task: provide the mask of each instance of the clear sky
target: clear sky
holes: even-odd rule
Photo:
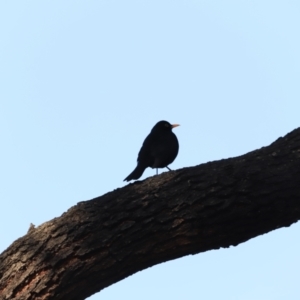
[[[33,1],[2,1],[0,5],[0,91],[1,169],[0,252],[6,249],[13,241],[26,233],[30,223],[38,225],[60,215],[78,202],[102,195],[124,185],[123,180],[135,167],[137,155],[143,140],[157,121],[164,120],[182,125],[174,129],[180,143],[179,155],[170,168],[176,169],[240,155],[267,145],[299,126],[300,94],[300,1],[239,1],[155,0]],[[137,299],[282,300],[300,300],[299,272],[300,262],[300,225],[296,224],[251,240],[236,247],[203,253],[158,265],[133,275],[89,298],[95,300]],[[148,168],[141,179],[154,175],[155,171]]]

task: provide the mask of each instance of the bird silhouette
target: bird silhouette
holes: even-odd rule
[[[168,121],[159,121],[152,129],[149,135],[145,139],[141,148],[138,154],[137,165],[133,172],[128,175],[124,180],[125,181],[135,180],[141,177],[144,171],[147,167],[156,168],[162,168],[166,167],[170,170],[171,169],[167,166],[174,161],[178,153],[179,147],[178,140],[176,136],[172,131],[173,128],[179,126],[179,124],[175,124],[171,125]]]

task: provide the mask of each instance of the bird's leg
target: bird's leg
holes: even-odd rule
[[[172,171],[167,165],[166,168],[170,171]]]
[[[156,168],[156,175],[158,175],[158,168]]]

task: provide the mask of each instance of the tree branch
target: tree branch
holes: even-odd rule
[[[169,172],[134,183],[89,201],[80,202],[61,216],[30,230],[25,236],[15,241],[0,257],[0,299],[21,300],[71,299],[76,300],[83,299],[120,280],[136,272],[159,263],[187,255],[239,244],[259,235],[284,226],[289,226],[300,219],[300,129],[297,129],[268,146],[242,156],[208,163],[197,166]]]

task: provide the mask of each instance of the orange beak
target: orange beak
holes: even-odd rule
[[[171,127],[174,128],[180,126],[179,124],[172,124]]]

